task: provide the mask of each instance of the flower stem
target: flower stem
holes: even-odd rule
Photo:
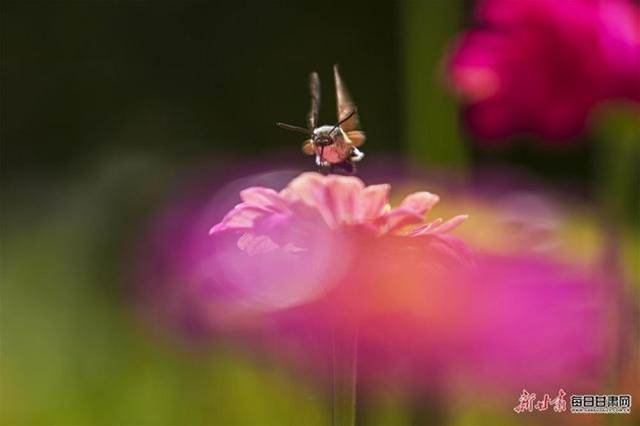
[[[637,260],[638,243],[640,239],[640,195],[638,191],[640,187],[640,174],[637,165],[640,160],[640,125],[637,119],[638,110],[619,107],[601,116],[596,136],[600,138],[598,148],[598,168],[597,172],[598,182],[597,190],[603,211],[604,229],[606,229],[609,242],[609,267],[631,282],[638,281],[639,266]]]
[[[357,330],[343,342],[336,340],[335,332],[332,341],[332,426],[354,426],[356,415],[357,367]]]
[[[637,162],[640,158],[640,127],[637,122],[637,111],[629,110],[619,107],[601,118],[598,134],[600,140],[599,153],[599,164],[600,196],[603,203],[608,209],[610,216],[620,224],[628,223],[630,218],[634,222],[638,213],[637,193],[638,183]]]
[[[637,119],[637,110],[627,110],[623,108],[609,111],[606,115],[601,116],[597,134],[598,140],[598,194],[603,210],[604,247],[603,264],[606,274],[624,283],[629,282],[639,286],[640,266],[638,255],[640,244],[640,195],[638,191],[640,187],[640,173],[637,167],[640,156],[640,125]],[[627,354],[620,350],[616,353],[617,371],[625,371],[628,361],[640,358],[640,345],[634,343],[631,353]],[[621,376],[611,376],[611,389],[617,389],[622,381]],[[624,310],[620,310],[617,320],[622,324],[629,323],[629,318]],[[618,288],[616,297],[623,301],[627,293],[625,288]],[[633,330],[629,331],[631,335],[638,335],[640,331],[640,324],[633,322]],[[612,416],[606,424],[613,425],[619,424],[617,416]]]

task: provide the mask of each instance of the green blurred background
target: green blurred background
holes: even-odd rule
[[[359,108],[368,139],[365,152],[372,161],[407,162],[430,168],[443,167],[465,172],[496,165],[522,168],[539,178],[589,196],[593,187],[593,147],[589,141],[560,151],[545,150],[526,143],[504,150],[479,149],[459,125],[457,107],[443,86],[442,61],[451,38],[469,23],[473,2],[448,0],[418,1],[287,2],[281,1],[83,1],[2,1],[0,14],[2,38],[2,268],[0,374],[0,422],[7,425],[298,425],[327,424],[327,397],[302,379],[266,361],[256,363],[251,355],[226,348],[194,353],[176,348],[152,335],[134,317],[124,274],[133,254],[135,237],[144,230],[146,219],[176,178],[196,166],[220,167],[220,157],[255,163],[264,158],[285,158],[300,169],[311,168],[311,161],[300,154],[298,137],[278,130],[273,123],[278,120],[303,124],[309,103],[307,82],[309,71],[319,70],[324,87],[323,120],[331,122],[335,113],[331,65],[337,62]],[[391,390],[381,393],[366,416],[368,424],[405,424],[413,415],[397,405],[399,397]],[[464,412],[451,423],[481,422],[482,413]]]

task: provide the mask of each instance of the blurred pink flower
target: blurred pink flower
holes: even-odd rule
[[[242,202],[224,216],[221,222],[211,228],[211,244],[216,246],[215,255],[208,260],[207,268],[221,286],[235,289],[239,297],[235,305],[243,307],[237,312],[244,316],[262,312],[273,312],[307,304],[319,299],[330,300],[341,313],[333,316],[335,309],[324,310],[332,313],[326,323],[336,322],[336,327],[348,328],[375,310],[383,308],[390,295],[378,296],[386,291],[398,296],[412,291],[419,269],[429,270],[434,278],[438,271],[469,264],[472,258],[464,243],[447,233],[466,219],[463,214],[446,221],[439,219],[425,223],[424,216],[439,200],[438,196],[427,192],[417,192],[409,195],[394,209],[389,204],[390,186],[386,184],[367,186],[358,178],[333,175],[325,176],[315,173],[304,173],[295,178],[280,191],[262,187],[251,187],[240,192]],[[389,282],[376,285],[381,279]]]
[[[516,392],[523,387],[590,389],[601,383],[612,365],[611,349],[619,344],[615,317],[616,287],[601,274],[564,264],[540,254],[480,255],[472,268],[461,268],[468,253],[439,232],[450,229],[449,225],[423,223],[423,217],[438,199],[430,193],[409,194],[396,209],[388,207],[389,185],[366,186],[357,178],[304,173],[279,192],[257,187],[241,192],[242,202],[213,228],[214,235],[227,235],[235,244],[217,254],[218,269],[229,284],[242,289],[242,315],[260,319],[263,342],[275,352],[299,358],[321,370],[325,368],[334,344],[347,348],[354,334],[358,334],[359,372],[364,383],[398,380],[408,385],[434,389],[455,384],[498,392]],[[459,217],[445,223],[455,225],[463,219]],[[493,233],[503,234],[511,231],[494,228]]]
[[[415,349],[427,343],[424,339],[415,342],[417,324],[424,324],[424,318],[432,318],[427,325],[436,337],[447,318],[445,308],[452,303],[443,284],[448,276],[466,268],[472,263],[472,255],[461,241],[447,233],[466,219],[462,214],[447,221],[438,219],[425,223],[424,215],[439,201],[439,196],[426,192],[418,192],[408,195],[393,209],[389,203],[390,184],[366,186],[359,178],[303,172],[279,191],[264,187],[251,187],[240,192],[241,203],[227,213],[219,223],[211,228],[210,245],[215,248],[196,268],[201,275],[199,281],[212,290],[203,299],[211,313],[209,319],[228,333],[246,335],[285,357],[306,358],[302,364],[323,370],[331,358],[334,345],[347,348],[356,334],[363,345],[358,357],[364,364],[377,365],[377,353],[396,352],[398,343]],[[363,367],[362,375],[369,376],[367,368]],[[369,344],[380,349],[376,351],[368,349]]]
[[[574,138],[582,133],[595,107],[608,100],[622,100],[640,102],[640,7],[627,0],[485,0],[479,2],[477,13],[478,27],[464,34],[452,53],[448,67],[450,81],[466,103],[465,113],[467,124],[476,135],[483,139],[498,140],[517,135],[530,133],[539,135],[546,139],[558,140]]]
[[[488,391],[492,389],[516,392],[523,387],[541,389],[567,387],[575,392],[587,389],[596,389],[614,370],[621,343],[620,287],[614,280],[605,276],[603,271],[591,270],[562,263],[545,256],[532,255],[508,256],[479,255],[473,283],[466,284],[468,292],[476,288],[474,302],[465,312],[464,326],[465,332],[459,347],[457,372],[468,382],[474,382]]]
[[[358,335],[359,374],[363,384],[376,385],[389,382],[422,389],[480,391],[486,396],[516,393],[524,387],[543,390],[564,387],[576,392],[599,389],[616,369],[622,343],[623,317],[618,313],[622,306],[617,283],[600,274],[540,256],[506,256],[478,255],[475,266],[460,274],[435,275],[421,268],[415,257],[394,257],[396,269],[370,263],[366,279],[344,284],[329,295],[269,315],[268,346],[277,353],[310,363],[321,370],[326,367],[333,339],[341,346],[346,346],[355,329]],[[355,323],[355,311],[360,313]],[[403,274],[401,269],[411,268]]]
[[[206,341],[234,338],[254,349],[256,355],[275,355],[289,365],[312,369],[321,378],[330,376],[328,369],[334,347],[348,348],[357,334],[359,385],[391,384],[436,391],[457,390],[479,390],[488,395],[497,392],[517,393],[523,387],[550,392],[559,385],[571,392],[601,384],[613,364],[622,331],[619,321],[619,283],[603,274],[556,260],[549,251],[503,250],[500,255],[479,253],[470,266],[468,249],[453,236],[432,230],[438,226],[421,222],[438,197],[424,192],[408,196],[396,209],[388,207],[389,185],[366,186],[357,178],[306,174],[266,182],[262,188],[241,191],[242,203],[228,213],[240,189],[252,185],[253,179],[238,183],[228,191],[205,191],[204,202],[175,203],[152,230],[153,240],[144,247],[144,295],[158,303],[153,322],[157,325],[179,319],[183,328]],[[549,212],[517,203],[528,211],[522,220],[534,227],[544,225]],[[510,234],[514,229],[476,221],[475,226],[493,235]],[[206,235],[213,217],[224,217],[211,236]],[[282,191],[268,190],[267,186],[286,187]],[[499,210],[508,210],[504,204],[492,203]]]

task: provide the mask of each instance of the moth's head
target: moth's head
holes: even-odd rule
[[[326,125],[314,129],[312,137],[313,141],[316,146],[328,146],[334,143],[340,132],[338,130],[335,126],[330,126]]]

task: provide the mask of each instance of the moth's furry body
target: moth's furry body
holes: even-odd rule
[[[333,164],[339,164],[345,161],[356,162],[361,160],[364,155],[358,148],[354,146],[353,142],[341,128],[329,125],[324,125],[314,129],[312,138],[308,143],[312,144],[314,152],[316,156],[316,165],[323,167],[327,167]]]
[[[309,138],[303,144],[303,152],[308,155],[314,155],[316,164],[320,167],[333,169],[333,166],[338,165],[350,172],[354,171],[354,164],[362,159],[365,155],[357,148],[365,143],[365,134],[359,128],[359,119],[356,108],[340,76],[337,66],[334,66],[334,76],[336,87],[336,92],[338,115],[338,122],[334,125],[317,125],[319,112],[320,92],[320,84],[318,74],[314,72],[310,76],[311,109],[308,115],[307,128],[280,123],[276,124],[285,129],[307,134]]]

